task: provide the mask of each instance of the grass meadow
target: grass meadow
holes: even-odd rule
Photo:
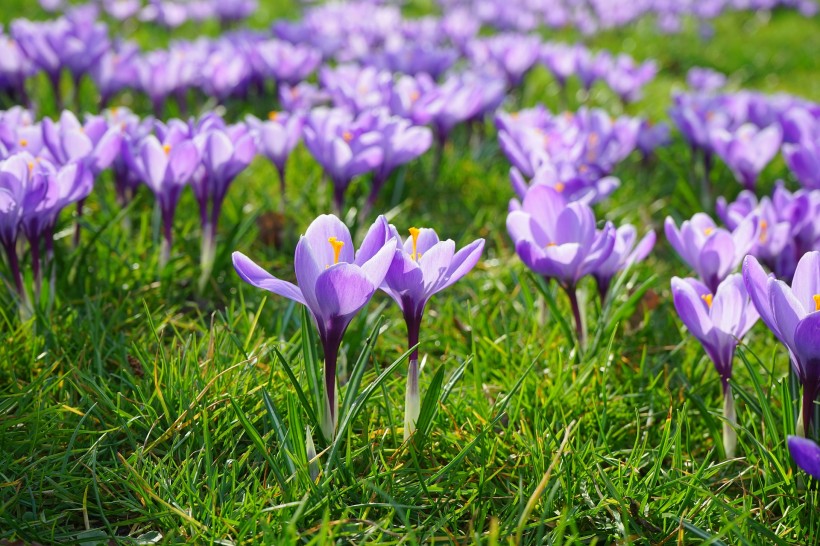
[[[662,237],[662,219],[714,211],[714,201],[692,180],[689,150],[679,135],[647,163],[634,154],[616,169],[623,186],[595,209],[598,217],[657,231],[660,239],[652,255],[619,280],[612,303],[600,309],[590,278],[581,285],[590,343],[583,351],[572,342],[570,311],[563,296],[527,271],[515,254],[505,228],[505,211],[513,193],[491,119],[481,131],[456,130],[436,177],[431,153],[401,170],[388,182],[372,216],[381,212],[404,233],[409,226],[431,227],[460,246],[480,236],[488,241],[482,261],[469,276],[432,300],[422,326],[422,413],[418,435],[402,443],[406,338],[401,313],[382,293],[350,325],[340,355],[341,404],[350,410],[333,445],[316,444],[322,473],[312,481],[304,447],[310,401],[321,363],[316,336],[302,307],[248,286],[235,274],[229,255],[239,249],[282,278],[293,279],[292,258],[297,237],[317,215],[331,210],[331,190],[302,145],[290,160],[284,241],[275,241],[269,223],[279,204],[275,169],[261,157],[233,183],[224,206],[213,278],[201,294],[197,288],[200,225],[195,199],[187,189],[178,208],[174,252],[167,267],[159,272],[159,220],[146,187],[125,211],[116,205],[110,172],[103,174],[86,206],[81,244],[71,248],[72,215],[62,216],[57,241],[57,299],[52,309],[22,324],[7,290],[0,295],[0,538],[43,544],[180,543],[223,544],[567,544],[819,544],[820,492],[791,462],[784,439],[794,430],[799,398],[789,375],[788,353],[760,323],[740,346],[733,380],[738,412],[738,457],[727,461],[723,455],[720,381],[707,356],[678,320],[670,297],[669,278],[689,273]],[[567,31],[544,36],[659,60],[661,72],[627,113],[664,120],[673,90],[682,88],[687,69],[705,65],[730,74],[732,88],[791,93],[820,102],[820,24],[790,11],[722,15],[706,30],[690,22],[678,36],[660,35],[649,21],[586,39]],[[540,103],[559,109],[558,87],[542,67],[504,105],[508,111]],[[273,17],[297,17],[298,3],[264,0],[249,25],[265,29]],[[46,17],[32,0],[3,0],[0,21]],[[166,30],[132,25],[118,30],[147,48],[168,42]],[[276,106],[272,100],[225,104],[226,118],[262,115]],[[763,195],[781,178],[796,188],[780,157],[761,176]],[[731,199],[741,190],[724,164],[717,165],[714,188]],[[622,106],[607,89],[596,87],[585,102],[621,114]],[[45,79],[32,84],[43,115],[55,115]],[[96,111],[96,95],[88,81],[77,99],[82,111]],[[218,33],[216,24],[175,30],[175,38]],[[126,94],[117,101],[147,115],[150,110],[145,98]],[[367,177],[353,183],[351,203],[365,199]],[[346,220],[358,241],[364,230],[353,209]],[[581,106],[579,90],[570,86],[569,109]],[[433,4],[408,5],[410,13],[429,13]]]

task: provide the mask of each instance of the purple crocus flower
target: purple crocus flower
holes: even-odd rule
[[[548,279],[555,279],[568,295],[573,311],[579,341],[583,344],[583,324],[577,299],[576,286],[581,278],[594,272],[599,265],[611,255],[615,242],[615,229],[609,222],[602,231],[597,231],[594,214],[589,206],[579,202],[566,203],[560,193],[545,185],[535,185],[527,191],[520,208],[511,207],[506,224],[517,254],[528,268]]]
[[[285,189],[286,173],[285,169],[287,160],[301,138],[304,119],[303,115],[272,111],[265,122],[249,115],[246,120],[255,138],[258,151],[274,164],[278,174],[280,186],[280,211],[284,213],[286,198]]]
[[[707,93],[716,91],[724,87],[727,79],[725,75],[712,69],[700,67],[693,67],[687,72],[686,81],[688,86],[693,90]]]
[[[297,244],[294,260],[294,268],[298,286],[273,276],[240,252],[233,252],[233,263],[238,274],[245,282],[307,306],[317,326],[324,353],[325,406],[322,427],[326,439],[333,439],[338,417],[338,401],[336,395],[336,367],[339,348],[346,329],[355,315],[365,307],[384,280],[396,253],[396,245],[386,220],[381,215],[370,228],[359,249],[355,252],[348,228],[334,215],[322,215],[312,222]]]
[[[155,195],[161,214],[163,226],[163,241],[159,261],[161,269],[169,261],[172,242],[172,231],[174,214],[182,191],[199,165],[199,156],[195,145],[182,124],[172,124],[159,130],[162,140],[153,135],[148,135],[134,145],[135,151],[132,159],[134,168],[143,181]]]
[[[304,142],[311,154],[323,168],[333,185],[336,213],[343,213],[345,191],[354,177],[379,168],[383,158],[382,136],[375,125],[375,117],[368,115],[354,119],[347,111],[336,109],[320,108],[313,109],[307,118],[303,132]]]
[[[355,115],[370,109],[389,105],[393,79],[391,72],[379,70],[373,67],[361,67],[351,64],[346,64],[332,68],[324,67],[319,70],[319,80],[322,86],[330,95],[335,106],[346,109]]]
[[[484,246],[484,239],[478,239],[456,252],[453,240],[440,241],[434,230],[426,228],[409,228],[410,237],[403,244],[395,227],[391,226],[391,233],[399,245],[381,288],[401,307],[407,329],[408,337],[408,349],[418,345],[421,322],[426,304],[433,295],[450,286],[469,272],[479,260]],[[410,355],[407,382],[404,429],[405,440],[413,433],[420,408],[418,352],[418,347]]]
[[[694,279],[681,279],[674,276],[672,280],[673,301],[681,320],[690,332],[697,338],[708,354],[720,376],[724,395],[724,447],[727,458],[733,458],[736,444],[736,434],[731,426],[737,423],[729,380],[732,374],[732,365],[736,347],[740,340],[756,322],[759,315],[751,301],[740,274],[732,274],[721,282],[714,294],[702,283]]]
[[[754,257],[747,257],[744,262],[743,273],[747,288],[763,321],[789,350],[793,368],[803,387],[803,399],[801,416],[802,428],[797,431],[802,436],[806,436],[810,429],[815,400],[820,392],[820,251],[805,253],[798,263],[791,287],[782,281],[766,276],[762,268]]]
[[[297,85],[291,86],[284,84],[279,87],[279,99],[283,109],[291,113],[308,111],[317,106],[330,103],[330,95],[313,84],[302,82]]]
[[[575,74],[577,65],[578,55],[578,47],[557,43],[546,43],[542,45],[540,53],[541,60],[548,69],[559,84],[561,88],[564,88],[569,77]]]
[[[396,168],[409,162],[419,157],[429,149],[432,143],[432,132],[429,128],[416,126],[406,119],[395,116],[380,115],[377,122],[377,126],[381,136],[382,160],[374,174],[370,193],[363,211],[365,215],[371,210],[382,187]]]
[[[636,144],[644,158],[648,157],[658,148],[667,146],[671,143],[670,128],[668,124],[663,122],[657,123],[653,123],[648,120],[644,120],[640,125],[637,138]]]
[[[544,162],[536,171],[532,179],[528,183],[519,170],[513,166],[510,170],[510,179],[512,187],[522,200],[528,189],[536,185],[545,185],[552,188],[563,196],[568,202],[577,201],[590,205],[600,202],[607,197],[620,186],[620,180],[611,176],[607,176],[590,181],[581,176],[572,166],[566,163],[553,164]]]
[[[24,19],[17,19],[10,25],[11,33],[20,48],[35,67],[45,72],[51,84],[58,110],[63,109],[63,97],[60,87],[60,77],[65,64],[62,54],[71,31],[71,25],[64,17],[53,21],[43,22],[34,22]]]
[[[718,129],[711,133],[712,148],[726,163],[730,167],[736,178],[747,190],[754,190],[758,176],[779,151],[782,135],[779,125],[771,125],[762,130],[751,124],[744,124],[735,131],[731,132],[725,129]]]
[[[55,122],[48,118],[44,118],[42,123],[43,141],[51,156],[57,164],[63,165],[70,162],[79,161],[83,162],[95,176],[110,166],[119,151],[122,132],[119,126],[109,127],[106,119],[101,116],[90,116],[83,125],[72,112],[65,110],[61,115],[59,121]]]
[[[783,147],[783,156],[787,165],[797,180],[807,189],[820,189],[820,137],[816,140],[805,139],[795,143],[785,144]]]
[[[319,51],[303,45],[294,45],[278,40],[267,40],[254,45],[250,58],[255,70],[262,76],[266,78],[272,78],[276,81],[293,86],[305,80],[314,72],[321,62],[321,55]]]
[[[120,126],[109,127],[105,118],[101,116],[90,116],[85,124],[81,124],[74,114],[64,110],[57,124],[47,117],[42,121],[43,141],[51,156],[58,165],[65,165],[71,162],[82,162],[95,178],[99,173],[108,168],[120,152],[122,133]],[[85,196],[77,202],[77,217],[82,217]],[[79,243],[80,231],[80,224],[76,223],[74,242],[75,246]]]
[[[756,214],[759,219],[759,235],[750,253],[765,263],[779,278],[790,279],[797,264],[796,249],[794,240],[805,222],[805,207],[790,205],[775,207],[769,197],[765,197],[758,201],[754,193],[744,189],[734,203],[729,204],[723,197],[719,197],[716,206],[717,213],[730,229],[735,229],[747,218]]]
[[[246,124],[242,123],[227,126],[218,116],[205,116],[193,130],[194,139],[202,165],[195,173],[191,181],[193,190],[199,204],[202,226],[201,274],[198,287],[202,290],[210,276],[216,254],[216,233],[222,206],[229,186],[240,173],[247,168],[255,156],[256,148],[254,137]]]
[[[636,228],[628,223],[617,228],[615,232],[615,242],[611,254],[595,268],[592,274],[596,281],[600,298],[602,305],[606,298],[613,278],[618,273],[645,259],[654,246],[656,239],[655,231],[650,231],[638,242]]]
[[[104,107],[108,104],[115,94],[128,87],[135,87],[138,83],[139,73],[136,59],[140,49],[135,43],[125,42],[116,46],[104,54],[91,70],[91,76],[100,94],[100,104]]]
[[[21,222],[28,203],[40,201],[44,195],[44,190],[32,196],[30,189],[30,182],[31,172],[35,165],[31,156],[25,153],[14,155],[7,159],[0,161],[0,241],[6,254],[20,305],[21,315],[31,306],[24,287],[19,258],[17,252],[17,242],[21,229]]]
[[[797,466],[816,479],[820,481],[820,445],[809,439],[797,436],[790,436],[787,439],[790,454],[797,465]]]
[[[723,280],[738,267],[743,259],[755,244],[758,237],[758,220],[756,216],[750,216],[731,232],[717,226],[712,219],[704,213],[697,213],[689,220],[684,221],[679,230],[671,216],[667,218],[664,225],[666,236],[669,242],[682,259],[694,270],[710,291],[714,292]]]
[[[541,46],[541,39],[535,35],[524,35],[513,33],[509,33],[474,40],[468,48],[471,59],[476,66],[480,66],[488,62],[498,68],[505,76],[509,90],[521,85],[525,76],[535,65],[539,58]]]

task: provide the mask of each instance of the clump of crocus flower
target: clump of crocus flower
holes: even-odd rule
[[[758,237],[758,218],[754,216],[747,217],[735,230],[730,232],[717,226],[710,216],[703,213],[697,213],[689,220],[684,221],[679,229],[671,217],[667,217],[665,224],[665,233],[669,242],[682,259],[694,270],[710,292],[714,293],[722,281],[739,266],[741,262],[755,244]]]
[[[321,424],[325,438],[329,440],[334,437],[338,418],[338,401],[336,391],[336,369],[339,350],[346,329],[356,314],[365,307],[384,280],[396,254],[396,244],[386,220],[380,216],[368,231],[359,249],[355,250],[348,228],[334,215],[322,215],[312,222],[297,244],[294,260],[295,275],[298,285],[276,278],[240,252],[233,252],[234,267],[241,278],[250,284],[307,306],[317,327],[324,354],[325,406]]]
[[[156,136],[152,134],[147,135],[134,144],[130,164],[141,179],[155,195],[161,215],[163,230],[163,236],[158,266],[165,267],[170,257],[173,234],[173,221],[177,205],[182,191],[190,180],[195,170],[199,167],[200,157],[196,146],[190,137],[187,125],[178,120],[172,120],[165,124],[156,121]]]
[[[418,345],[422,318],[427,303],[433,295],[450,286],[469,272],[479,260],[484,246],[484,239],[478,239],[456,252],[453,240],[440,241],[435,231],[428,228],[409,228],[410,237],[403,243],[395,227],[391,226],[391,233],[399,245],[381,288],[401,307],[407,329],[408,349],[416,347],[411,354],[408,370],[405,404],[404,433],[405,440],[414,432],[420,409]]]
[[[56,166],[47,159],[37,158],[25,152],[19,152],[0,162],[0,240],[7,257],[22,316],[26,318],[32,311],[31,300],[24,285],[18,246],[18,239],[22,233],[29,243],[34,286],[34,302],[39,303],[45,266],[52,262],[53,255],[54,231],[59,213],[69,204],[84,198],[91,191],[92,183],[91,172],[80,162],[72,162],[62,166]],[[53,298],[53,286],[50,294]]]
[[[355,118],[344,110],[319,107],[310,112],[307,118],[303,133],[305,145],[330,179],[333,186],[333,200],[337,214],[342,214],[344,209],[345,191],[354,177],[375,170],[381,164],[383,156],[382,137],[378,130],[375,117],[368,114]]]
[[[782,131],[778,125],[773,124],[765,128],[761,129],[750,123],[742,124],[736,131],[730,131],[724,128],[715,129],[710,136],[712,143],[712,147],[717,154],[730,168],[738,181],[748,190],[754,190],[758,176],[779,151],[782,139]]]
[[[724,416],[723,437],[725,455],[731,459],[734,455],[737,438],[733,427],[736,423],[736,415],[731,387],[729,383],[736,347],[740,340],[757,321],[758,314],[745,288],[742,277],[734,273],[721,282],[714,293],[706,285],[695,279],[681,279],[675,276],[672,280],[673,301],[680,318],[689,331],[697,338],[711,359],[720,377],[723,391],[724,405]]]
[[[205,285],[210,277],[216,255],[216,237],[219,218],[228,188],[238,175],[249,166],[256,153],[256,147],[254,136],[245,123],[229,125],[216,115],[204,116],[192,129],[193,140],[196,146],[201,162],[190,181],[199,205],[202,225],[202,240],[200,260],[201,266],[201,275],[198,283],[200,291],[204,290]]]
[[[246,120],[255,138],[258,151],[263,155],[275,166],[279,178],[280,192],[280,212],[284,213],[286,202],[286,163],[292,152],[301,139],[304,118],[301,114],[284,112],[271,111],[268,115],[268,119],[263,121],[249,115]]]
[[[820,251],[805,253],[798,263],[791,286],[784,282],[768,276],[755,258],[750,256],[744,260],[743,275],[746,286],[763,321],[789,351],[793,369],[803,388],[802,410],[798,422],[798,436],[809,436],[816,398],[820,392]]]
[[[522,203],[512,200],[507,220],[507,228],[518,255],[527,267],[548,280],[556,280],[569,298],[575,321],[576,333],[580,343],[584,343],[584,327],[576,289],[579,281],[584,277],[593,273],[611,255],[616,239],[615,227],[608,221],[603,230],[597,230],[594,213],[589,206],[581,202],[567,203],[558,191],[545,185],[535,185],[528,190]]]

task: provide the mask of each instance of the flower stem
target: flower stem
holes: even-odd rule
[[[723,442],[725,455],[727,459],[734,458],[737,441],[737,434],[735,428],[737,423],[737,419],[731,386],[727,384],[725,388],[724,396],[723,415],[724,419],[723,424]]]
[[[575,325],[576,334],[578,341],[581,346],[584,346],[586,340],[584,334],[583,321],[577,295],[577,291],[575,285],[561,285],[569,298],[573,314]]]

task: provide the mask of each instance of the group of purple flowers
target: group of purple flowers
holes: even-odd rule
[[[268,32],[234,31],[215,38],[171,42],[167,49],[144,51],[134,43],[112,39],[101,13],[120,21],[134,17],[171,27],[216,16],[223,24],[243,19],[256,9],[256,0],[103,0],[70,9],[59,0],[40,0],[46,8],[67,10],[51,21],[15,20],[0,38],[0,92],[33,109],[29,88],[41,73],[50,81],[60,119],[41,119],[20,105],[0,113],[0,238],[23,315],[40,303],[46,271],[54,278],[55,231],[61,210],[76,203],[78,216],[101,173],[110,169],[119,202],[125,207],[142,185],[153,191],[162,222],[161,268],[171,259],[175,212],[185,187],[190,186],[199,208],[202,231],[200,291],[210,277],[216,255],[217,227],[229,187],[258,154],[266,157],[278,173],[281,211],[285,212],[288,159],[301,141],[331,183],[335,215],[318,216],[297,243],[294,258],[295,284],[276,278],[239,251],[233,254],[233,265],[243,281],[307,306],[318,330],[325,357],[322,431],[326,441],[334,438],[339,417],[336,370],[341,343],[351,321],[380,289],[399,305],[407,328],[409,357],[404,432],[412,435],[420,410],[418,343],[424,310],[430,298],[468,273],[481,257],[485,241],[479,239],[457,251],[452,240],[441,241],[432,229],[409,228],[406,239],[380,215],[356,249],[343,221],[351,182],[368,174],[371,186],[359,212],[367,218],[392,174],[434,147],[441,154],[457,125],[479,126],[494,115],[500,147],[511,163],[510,180],[517,198],[510,200],[506,225],[517,255],[530,270],[567,293],[580,347],[585,345],[586,325],[578,286],[592,276],[602,307],[614,298],[613,279],[647,257],[655,244],[655,231],[598,221],[593,208],[619,188],[618,166],[637,150],[646,158],[671,141],[671,125],[583,106],[574,112],[553,113],[542,105],[514,112],[500,110],[533,70],[547,70],[563,91],[573,77],[587,94],[601,83],[623,104],[635,102],[658,71],[658,64],[579,45],[544,41],[535,31],[542,26],[572,26],[585,33],[654,15],[662,30],[674,30],[686,14],[706,20],[727,9],[793,7],[810,14],[815,7],[807,0],[718,0],[683,2],[576,1],[442,0],[443,16],[406,20],[398,7],[370,1],[310,6],[299,21],[276,21]],[[730,380],[737,344],[760,318],[788,349],[792,368],[803,389],[796,436],[788,437],[790,451],[800,467],[820,480],[820,447],[812,441],[816,398],[820,393],[820,106],[791,96],[729,90],[725,75],[698,67],[688,72],[688,91],[676,93],[669,116],[702,167],[707,189],[717,156],[745,189],[733,203],[719,197],[716,209],[724,228],[703,212],[680,224],[666,218],[666,239],[698,278],[672,278],[673,301],[683,323],[703,346],[720,376],[724,402],[724,452],[731,458],[736,450],[736,414]],[[70,75],[76,105],[86,78],[93,81],[102,103],[138,103],[135,92],[145,96],[156,117],[142,117],[119,106],[82,119],[63,109],[66,73]],[[212,111],[185,120],[163,118],[174,105],[181,119],[207,101],[229,111],[232,101],[260,100],[268,114],[231,123]],[[779,182],[771,196],[756,197],[757,180],[779,152],[802,189],[793,193]],[[24,277],[26,255],[31,263],[33,300]],[[501,31],[488,37],[482,26]]]
[[[247,18],[257,10],[259,0],[91,0],[91,5],[96,6],[113,19],[120,21],[136,19],[141,23],[151,23],[174,29],[186,22],[200,23],[209,19],[217,19],[224,24],[233,23]],[[40,5],[45,9],[52,12],[66,10],[69,6],[67,0],[40,0]]]
[[[313,317],[324,352],[325,405],[321,425],[325,440],[331,440],[335,435],[338,418],[338,403],[336,380],[337,357],[344,334],[354,316],[366,306],[377,290],[381,289],[397,303],[402,312],[407,327],[409,358],[404,427],[405,440],[414,432],[420,409],[418,347],[421,324],[425,307],[432,296],[453,284],[469,272],[481,258],[485,240],[479,239],[456,251],[453,240],[441,241],[433,229],[411,227],[408,231],[410,236],[403,241],[396,228],[380,216],[370,228],[358,249],[354,247],[349,230],[335,215],[322,215],[312,222],[297,244],[294,259],[294,269],[298,285],[276,278],[239,251],[233,254],[234,267],[241,278],[250,284],[306,306]]]

